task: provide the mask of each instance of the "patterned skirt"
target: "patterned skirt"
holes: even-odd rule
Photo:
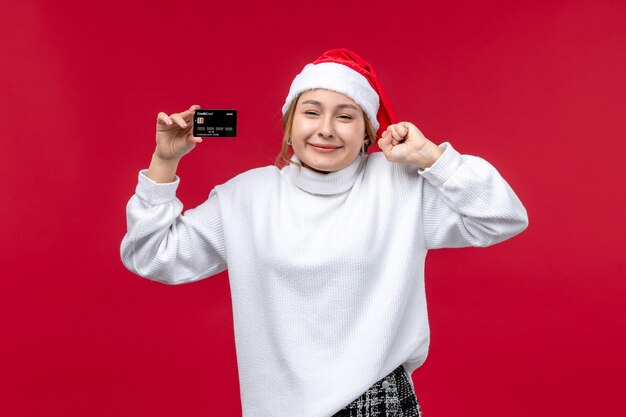
[[[412,384],[409,380],[409,377],[401,365],[383,379],[377,382],[359,397],[334,415],[333,417],[422,417],[421,409]]]

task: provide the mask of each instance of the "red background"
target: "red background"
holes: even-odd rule
[[[132,275],[119,260],[119,245],[125,232],[125,205],[134,190],[138,170],[148,166],[154,146],[154,128],[157,111],[177,112],[193,104],[239,110],[238,138],[206,140],[181,163],[179,196],[188,208],[203,202],[212,187],[245,170],[272,163],[280,148],[280,111],[291,81],[303,66],[331,47],[348,47],[363,56],[376,68],[401,120],[413,121],[433,142],[451,141],[462,153],[480,155],[495,165],[516,191],[528,209],[531,226],[521,235],[494,247],[434,251],[429,254],[426,275],[432,335],[430,358],[412,376],[426,416],[623,416],[625,407],[626,343],[625,181],[626,6],[623,1],[553,1],[508,5],[500,1],[365,4],[359,1],[227,3],[190,0],[186,2],[4,2],[0,19],[0,199],[0,318],[0,414],[4,416],[237,416],[241,413],[227,274],[184,286],[166,286]]]

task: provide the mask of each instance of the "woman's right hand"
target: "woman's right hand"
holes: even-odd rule
[[[200,109],[200,105],[193,105],[187,110],[180,113],[174,113],[168,116],[165,112],[160,112],[157,117],[156,136],[156,149],[153,155],[165,161],[179,160],[183,156],[193,150],[196,144],[202,142],[201,137],[194,137],[192,129],[193,125],[193,117],[195,110]]]

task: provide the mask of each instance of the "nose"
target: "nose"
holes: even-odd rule
[[[332,117],[323,117],[321,123],[321,125],[319,129],[318,136],[322,138],[332,138],[334,135],[334,128],[332,123],[333,119]]]

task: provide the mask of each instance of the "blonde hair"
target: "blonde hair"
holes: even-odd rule
[[[301,163],[297,163],[292,160],[293,152],[288,142],[291,136],[292,132],[293,121],[297,104],[301,95],[292,101],[287,111],[282,118],[283,134],[281,149],[280,153],[276,158],[275,165],[281,168],[290,164],[294,164],[302,167]],[[363,110],[361,109],[365,123],[366,133],[369,140],[367,146],[368,147],[376,143],[377,141],[376,133],[369,119]]]

